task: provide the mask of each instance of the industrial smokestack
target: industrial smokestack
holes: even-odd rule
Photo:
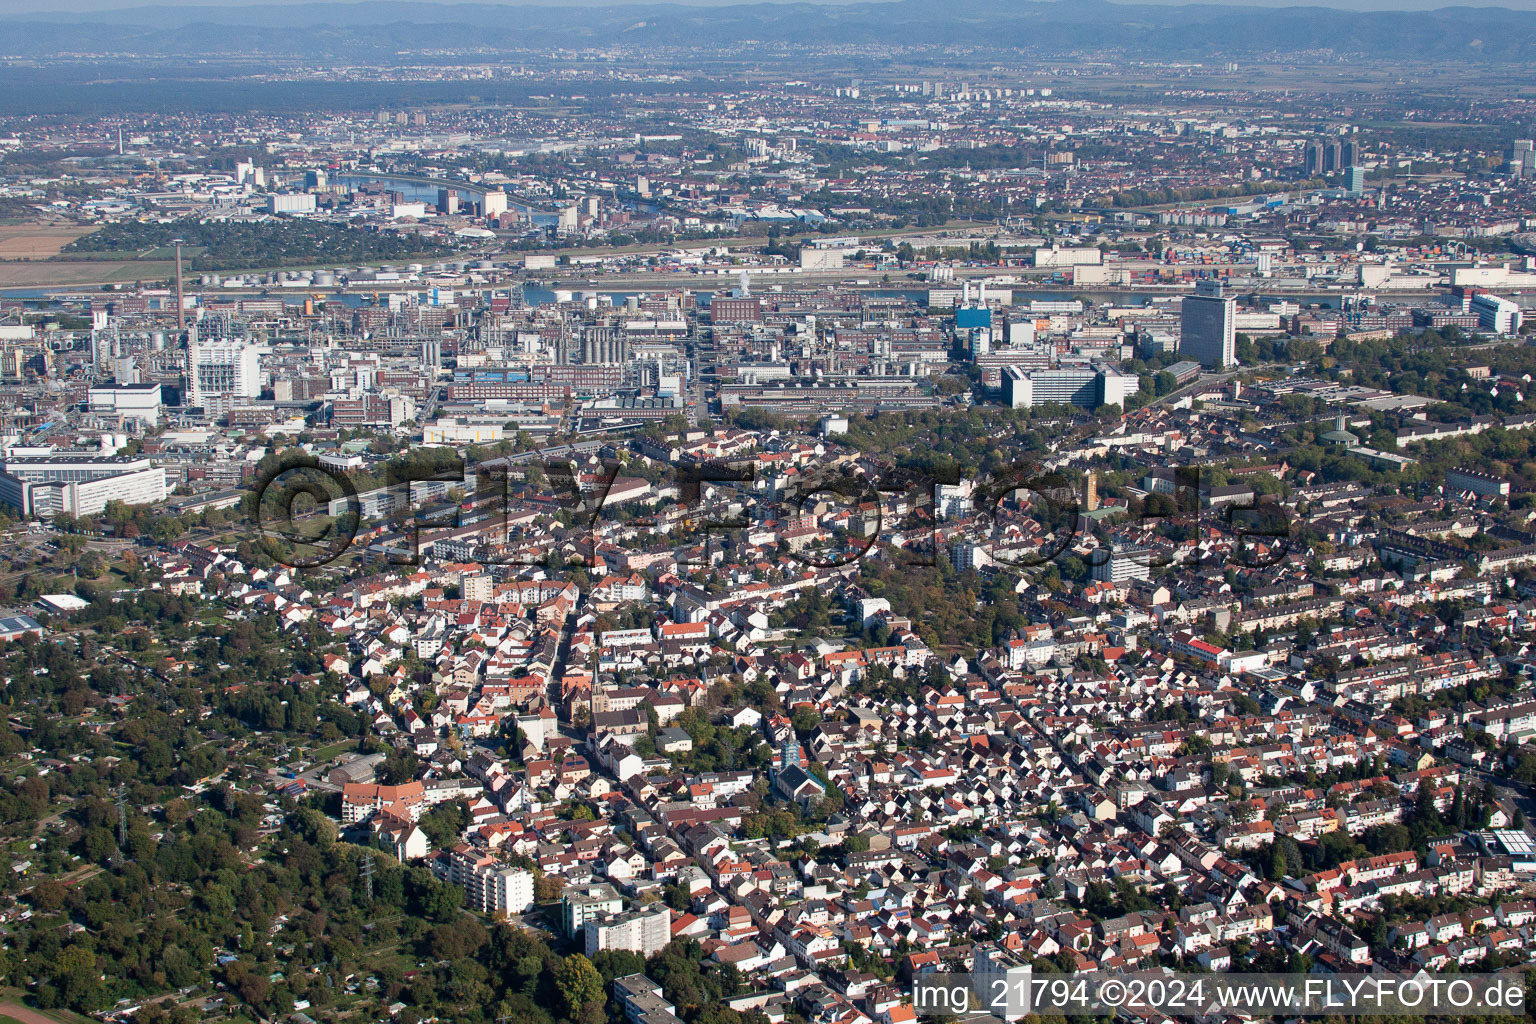
[[[175,283],[177,322],[179,334],[185,330],[184,314],[182,248],[184,240],[178,238],[173,240],[175,248]]]

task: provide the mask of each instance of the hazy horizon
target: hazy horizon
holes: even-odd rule
[[[1536,0],[1327,0],[1129,0],[1107,0],[1111,3],[1133,5],[1184,6],[1188,5],[1269,8],[1318,7],[1355,12],[1419,12],[1461,7],[1479,7],[1536,12]],[[173,0],[57,0],[45,3],[38,0],[0,0],[0,16],[92,13],[151,7],[204,7],[239,8],[298,5],[312,0]],[[490,3],[509,7],[532,6],[568,6],[591,7],[628,6],[642,7],[669,4],[697,7],[731,7],[764,4],[810,3],[819,6],[843,6],[863,2],[895,2],[891,0],[402,0],[425,7],[450,6],[460,3]],[[325,0],[354,6],[366,6],[373,0]],[[1018,0],[1022,4],[1055,4],[1065,0]]]

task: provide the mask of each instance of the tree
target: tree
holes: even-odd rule
[[[419,825],[434,849],[448,849],[460,841],[463,831],[469,824],[469,814],[467,806],[461,801],[441,803],[421,817]]]
[[[80,574],[90,579],[98,579],[106,573],[108,568],[107,562],[100,552],[93,550],[87,550],[81,553],[76,563],[76,567]]]
[[[557,990],[566,1009],[567,1016],[574,1017],[590,1004],[603,998],[603,980],[601,974],[587,957],[577,952],[566,957],[554,968],[553,975]]]
[[[413,781],[419,768],[419,759],[413,750],[398,748],[391,751],[379,768],[378,776],[382,785],[399,785]]]
[[[1421,784],[1418,788],[1416,795],[1414,813],[1415,824],[1422,828],[1425,834],[1432,834],[1440,828],[1440,816],[1435,804],[1433,796],[1428,786]]]
[[[561,898],[565,882],[561,876],[540,875],[535,878],[534,889],[536,902],[543,903],[549,903]]]
[[[1235,338],[1235,354],[1239,363],[1246,365],[1251,365],[1258,361],[1256,348],[1251,338],[1244,334],[1238,333]]]
[[[674,883],[663,887],[663,900],[674,912],[683,913],[688,911],[691,905],[691,894],[689,889],[681,883]]]
[[[336,824],[327,816],[314,808],[302,807],[293,812],[289,819],[289,826],[307,842],[322,847],[327,847],[336,841],[338,832]]]
[[[592,962],[602,976],[606,985],[616,978],[645,972],[645,959],[637,953],[621,950],[602,950],[592,958]]]
[[[463,902],[464,891],[457,886],[438,883],[434,878],[423,897],[423,909],[426,915],[433,920],[445,923],[455,919]]]
[[[471,956],[488,941],[489,935],[483,925],[472,917],[458,916],[455,920],[434,928],[428,937],[429,947],[434,958],[456,960]]]
[[[1272,849],[1268,874],[1269,880],[1278,882],[1286,877],[1288,870],[1288,864],[1284,849],[1277,844]]]

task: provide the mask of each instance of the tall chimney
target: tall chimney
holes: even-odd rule
[[[174,240],[176,269],[175,275],[176,293],[176,304],[178,335],[185,330],[184,314],[182,250],[183,240],[178,238]]]

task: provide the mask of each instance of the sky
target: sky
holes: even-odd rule
[[[1192,3],[1210,3],[1232,6],[1274,7],[1317,6],[1356,11],[1421,11],[1452,7],[1494,7],[1536,12],[1536,0],[1122,0],[1126,2],[1174,6]],[[81,12],[150,6],[192,6],[243,7],[306,2],[311,0],[0,0],[0,17],[42,13]],[[525,4],[544,6],[642,6],[660,3],[678,3],[706,7],[720,7],[743,3],[786,3],[791,2],[846,3],[860,0],[475,0],[517,6]],[[1071,2],[1067,0],[1019,0],[1023,2]],[[340,0],[366,6],[367,0]],[[454,0],[421,0],[424,4]]]

